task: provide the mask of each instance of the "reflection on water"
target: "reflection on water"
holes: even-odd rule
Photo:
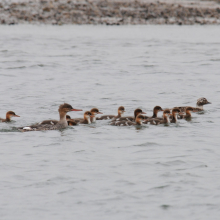
[[[219,92],[220,29],[216,26],[203,27],[197,26],[190,27],[164,26],[131,26],[117,27],[95,26],[24,26],[1,26],[0,45],[0,82],[1,118],[10,109],[22,117],[14,119],[13,123],[0,123],[1,146],[0,150],[2,175],[1,188],[1,215],[5,219],[28,219],[72,219],[73,217],[81,219],[109,219],[174,219],[181,215],[183,219],[219,219],[219,183],[218,177],[219,169],[219,111],[220,107]],[[61,131],[33,132],[16,132],[15,127],[29,125],[47,119],[58,119],[58,106],[64,102],[70,103],[73,107],[88,110],[95,106],[105,114],[117,114],[117,107],[123,105],[127,115],[133,115],[134,108],[141,108],[150,116],[154,106],[159,105],[163,108],[185,105],[196,106],[196,100],[204,96],[214,104],[205,106],[205,111],[201,113],[193,113],[193,118],[189,121],[181,120],[178,124],[136,127],[118,127],[110,126],[107,121],[99,121],[95,124],[70,127]],[[81,112],[71,112],[71,117],[83,117]]]

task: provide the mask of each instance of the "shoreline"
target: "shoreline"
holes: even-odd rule
[[[167,0],[169,1],[162,0],[157,2],[150,0],[131,0],[127,1],[123,0],[107,0],[109,1],[99,0],[76,1],[68,0],[43,0],[35,1],[28,0],[24,1],[4,3],[0,1],[0,24],[12,25],[15,24],[48,24],[52,25],[75,24],[81,25],[84,24],[91,24],[96,25],[100,24],[107,25],[129,25],[164,24],[191,25],[198,24],[202,25],[213,24],[220,24],[220,4],[215,1],[183,1]]]

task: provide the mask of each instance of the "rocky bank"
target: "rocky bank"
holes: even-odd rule
[[[46,24],[60,25],[65,24],[103,24],[107,25],[148,24],[177,24],[181,25],[204,24],[220,24],[220,4],[216,1],[171,1],[129,0],[128,1],[122,0],[72,0],[25,0],[27,1],[10,2],[4,1],[0,3],[0,24],[20,24],[24,23],[41,24],[41,23]]]

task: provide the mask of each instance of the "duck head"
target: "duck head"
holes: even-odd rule
[[[147,114],[141,110],[143,109],[137,108],[134,112],[134,116],[135,120],[136,118],[139,114]],[[143,115],[143,117],[144,117],[144,116]]]
[[[125,109],[123,106],[120,106],[118,109],[118,115],[121,117],[124,115]]]

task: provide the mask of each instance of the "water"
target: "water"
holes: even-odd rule
[[[1,171],[0,194],[0,218],[5,220],[42,219],[95,219],[124,219],[128,220],[139,219],[219,219],[220,209],[220,180],[219,176],[220,160],[219,136],[220,106],[219,70],[220,66],[220,30],[218,26],[131,26],[117,27],[94,26],[0,26],[0,114],[2,118],[9,109],[22,117],[14,119],[12,123],[0,123],[0,167]],[[213,104],[205,106],[204,113],[195,113],[189,122],[182,120],[178,125],[158,126],[147,125],[140,129],[133,127],[116,127],[108,125],[108,121],[99,121],[95,124],[70,127],[62,131],[32,132],[17,132],[14,127],[29,125],[48,118],[58,119],[58,106],[64,102],[71,104],[74,108],[81,108],[85,111],[97,106],[105,114],[115,114],[119,105],[125,106],[127,115],[132,115],[135,108],[140,107],[150,115],[154,106],[159,105],[163,108],[184,105],[195,106],[196,100],[201,97],[206,97]],[[80,117],[83,112],[71,112],[72,117]]]

